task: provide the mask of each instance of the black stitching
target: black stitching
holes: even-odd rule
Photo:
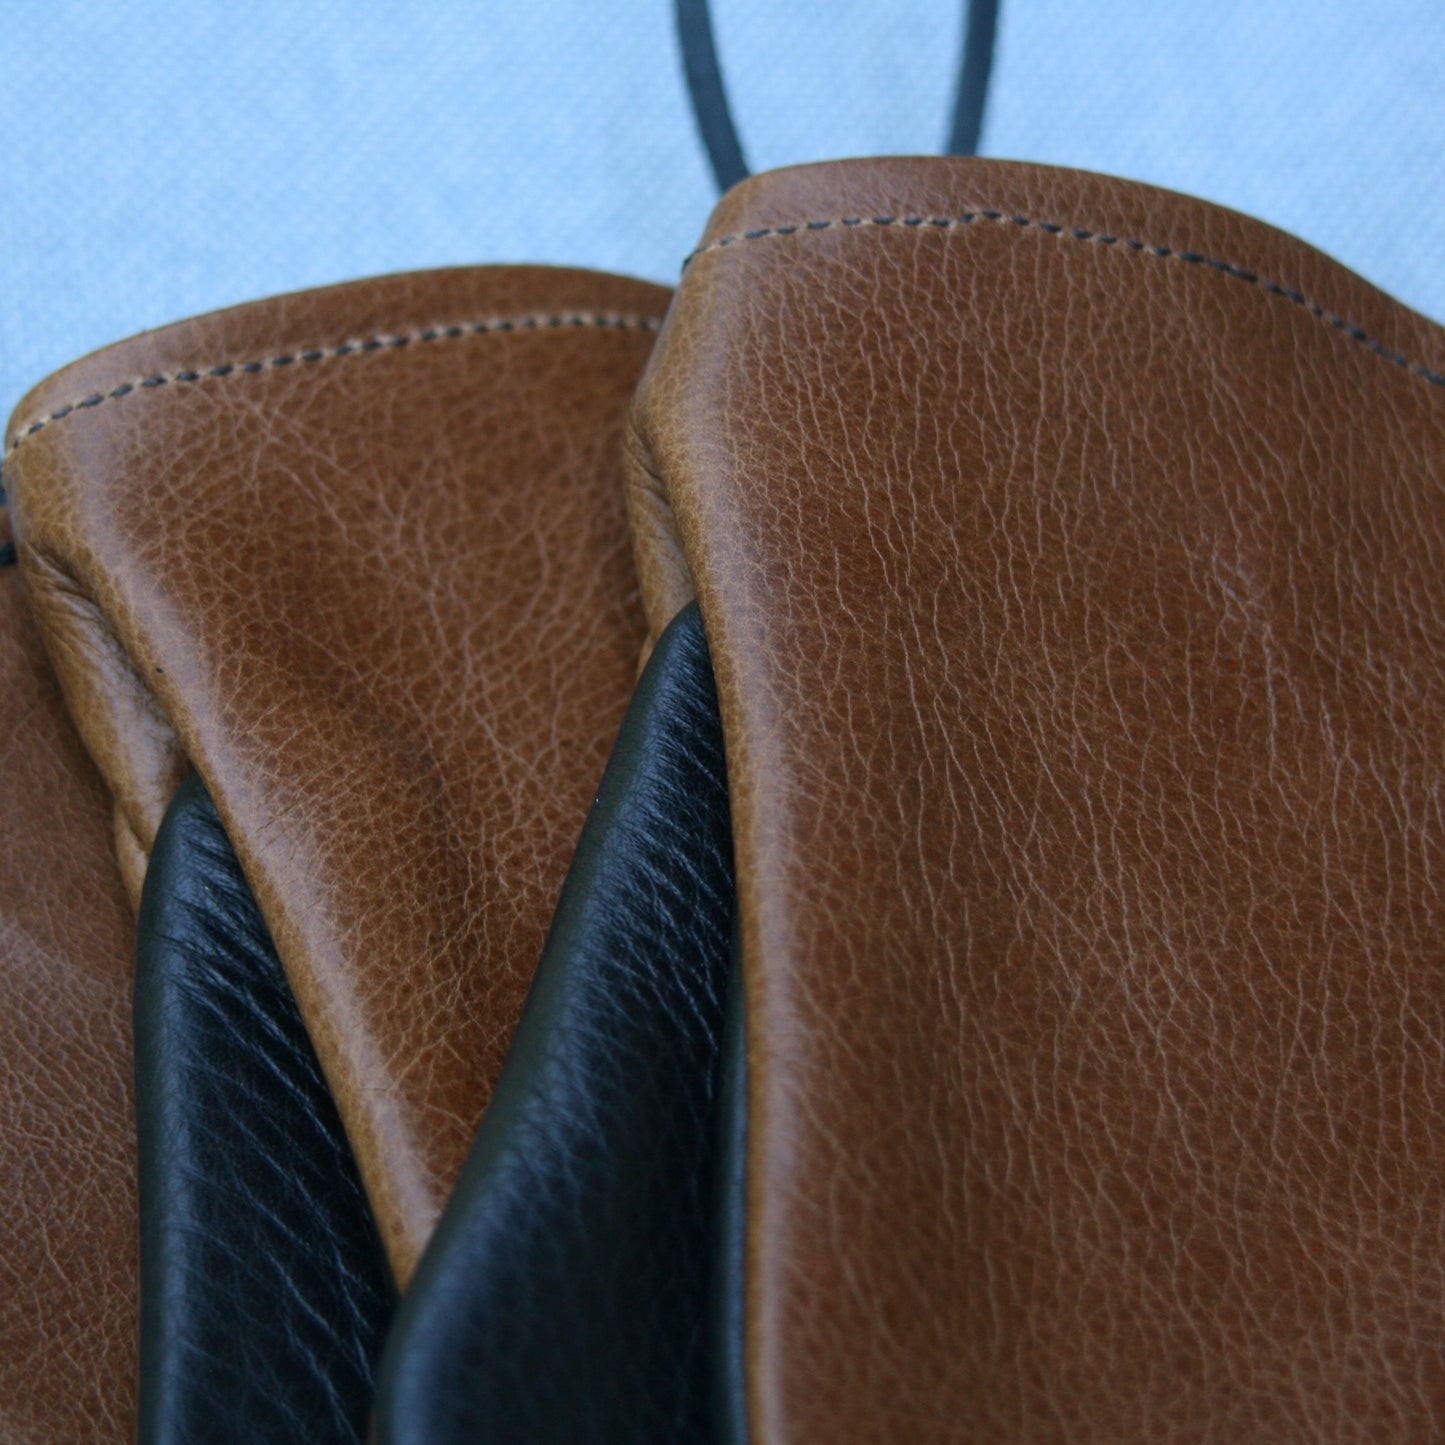
[[[140,389],[153,389],[175,383],[193,384],[209,378],[222,378],[237,374],[257,374],[270,369],[340,358],[355,354],[474,335],[566,327],[592,327],[611,330],[657,332],[662,325],[659,317],[587,312],[488,320],[340,343],[330,348],[314,348],[277,355],[265,360],[220,363],[203,370],[190,369],[121,382],[106,392],[93,394],[61,406],[51,413],[19,428],[9,450],[12,454],[22,441],[83,408],[92,408]],[[792,228],[776,232],[789,235]]]
[[[1445,387],[1445,373],[1434,370],[1384,346],[1358,326],[1306,298],[1301,292],[1265,279],[1249,269],[1193,251],[1180,251],[1173,248],[1059,224],[986,209],[952,218],[917,216],[844,217],[837,220],[817,220],[725,236],[701,246],[683,260],[684,271],[699,256],[745,241],[792,235],[801,231],[822,231],[838,225],[845,227],[902,225],[908,227],[927,225],[942,228],[966,226],[978,218],[1010,222],[1016,226],[1040,230],[1051,235],[1060,235],[1092,244],[1125,246],[1128,250],[1207,267],[1290,301],[1387,361],[1436,386]]]

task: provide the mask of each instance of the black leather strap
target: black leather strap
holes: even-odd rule
[[[718,185],[723,192],[750,174],[731,112],[712,27],[708,0],[676,0],[675,14],[684,73],[698,128]],[[958,83],[946,152],[955,155],[977,154],[993,60],[999,0],[968,0]]]
[[[390,1276],[342,1127],[279,961],[215,808],[194,776],[181,786],[164,820],[151,857],[140,913],[135,1006],[142,1246],[141,1445],[199,1445],[246,1440],[318,1445],[363,1441],[376,1360],[394,1301]]]
[[[376,1420],[377,1445],[454,1445],[495,1442],[553,1445],[689,1442],[713,1438],[708,1292],[712,1272],[719,1040],[730,961],[734,887],[720,720],[700,618],[694,604],[663,635],[639,684],[568,877],[552,930],[507,1062],[459,1185],[399,1311],[382,1369]]]

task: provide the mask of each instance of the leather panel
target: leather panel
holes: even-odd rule
[[[68,719],[16,569],[0,570],[0,1221],[0,1439],[8,1445],[52,1445],[59,1441],[129,1442],[135,1430],[137,1234],[130,994],[134,932],[111,848],[107,793]]]
[[[695,607],[681,615],[664,634],[638,686],[574,860],[514,1044],[467,1166],[401,1310],[386,1356],[376,1426],[381,1445],[447,1445],[451,1442],[691,1441],[712,1438],[708,1303],[711,1270],[720,1031],[730,958],[734,888],[722,741],[705,641]]]
[[[194,774],[179,788],[155,839],[140,912],[135,1027],[143,1239],[140,1439],[143,1445],[188,1445],[246,1439],[314,1445],[363,1441],[377,1358],[395,1299],[385,1259],[343,1130],[283,971],[213,804]]]
[[[251,882],[347,1127],[398,1279],[405,1282],[461,1166],[504,1057],[576,839],[634,681],[642,630],[621,499],[618,430],[668,293],[638,281],[549,268],[501,267],[403,275],[268,300],[149,333],[74,364],[30,394],[12,419],[6,468],[24,573],[74,717],[115,798],[117,850],[137,895],[163,810],[189,768],[201,775]]]
[[[729,760],[747,1009],[746,1361],[749,1422],[756,1445],[836,1442],[1420,1441],[1445,1431],[1445,970],[1445,829],[1445,334],[1296,240],[1216,207],[1106,178],[998,162],[899,160],[802,168],[751,180],[725,198],[685,276],[637,402],[633,514],[653,629],[696,589],[715,663]]]

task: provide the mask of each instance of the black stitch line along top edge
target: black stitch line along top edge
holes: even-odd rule
[[[1201,266],[1253,285],[1271,295],[1285,299],[1406,372],[1445,389],[1445,371],[1437,371],[1388,348],[1368,335],[1362,328],[1313,301],[1299,291],[1263,277],[1245,267],[1194,251],[988,209],[979,209],[954,217],[889,215],[840,217],[766,227],[721,237],[691,252],[682,263],[684,271],[697,258],[742,243],[841,228],[887,228],[956,230],[979,221],[1010,224],[1016,228],[1038,230],[1050,235]]]
[[[141,391],[152,390],[172,384],[191,384],[212,378],[261,373],[278,368],[471,336],[590,327],[606,330],[657,332],[662,324],[660,317],[619,313],[563,312],[543,313],[434,326],[403,333],[378,335],[325,347],[301,347],[266,358],[241,362],[230,361],[129,379],[66,404],[32,422],[20,424],[5,455],[13,455],[25,440],[71,415]]]

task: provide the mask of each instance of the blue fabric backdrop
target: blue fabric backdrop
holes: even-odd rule
[[[141,329],[260,295],[388,270],[499,259],[568,262],[671,280],[715,199],[680,81],[669,0],[516,0],[512,3],[365,4],[358,0],[191,0],[5,0],[0,20],[0,409],[9,410],[29,384],[80,353]],[[1311,240],[1414,306],[1445,319],[1445,7],[1436,0],[1216,0],[1129,6],[1098,0],[1003,0],[997,64],[983,139],[984,153],[1100,169],[1187,190],[1260,215]],[[714,0],[719,48],[753,167],[850,154],[930,151],[942,140],[961,24],[956,0]]]

